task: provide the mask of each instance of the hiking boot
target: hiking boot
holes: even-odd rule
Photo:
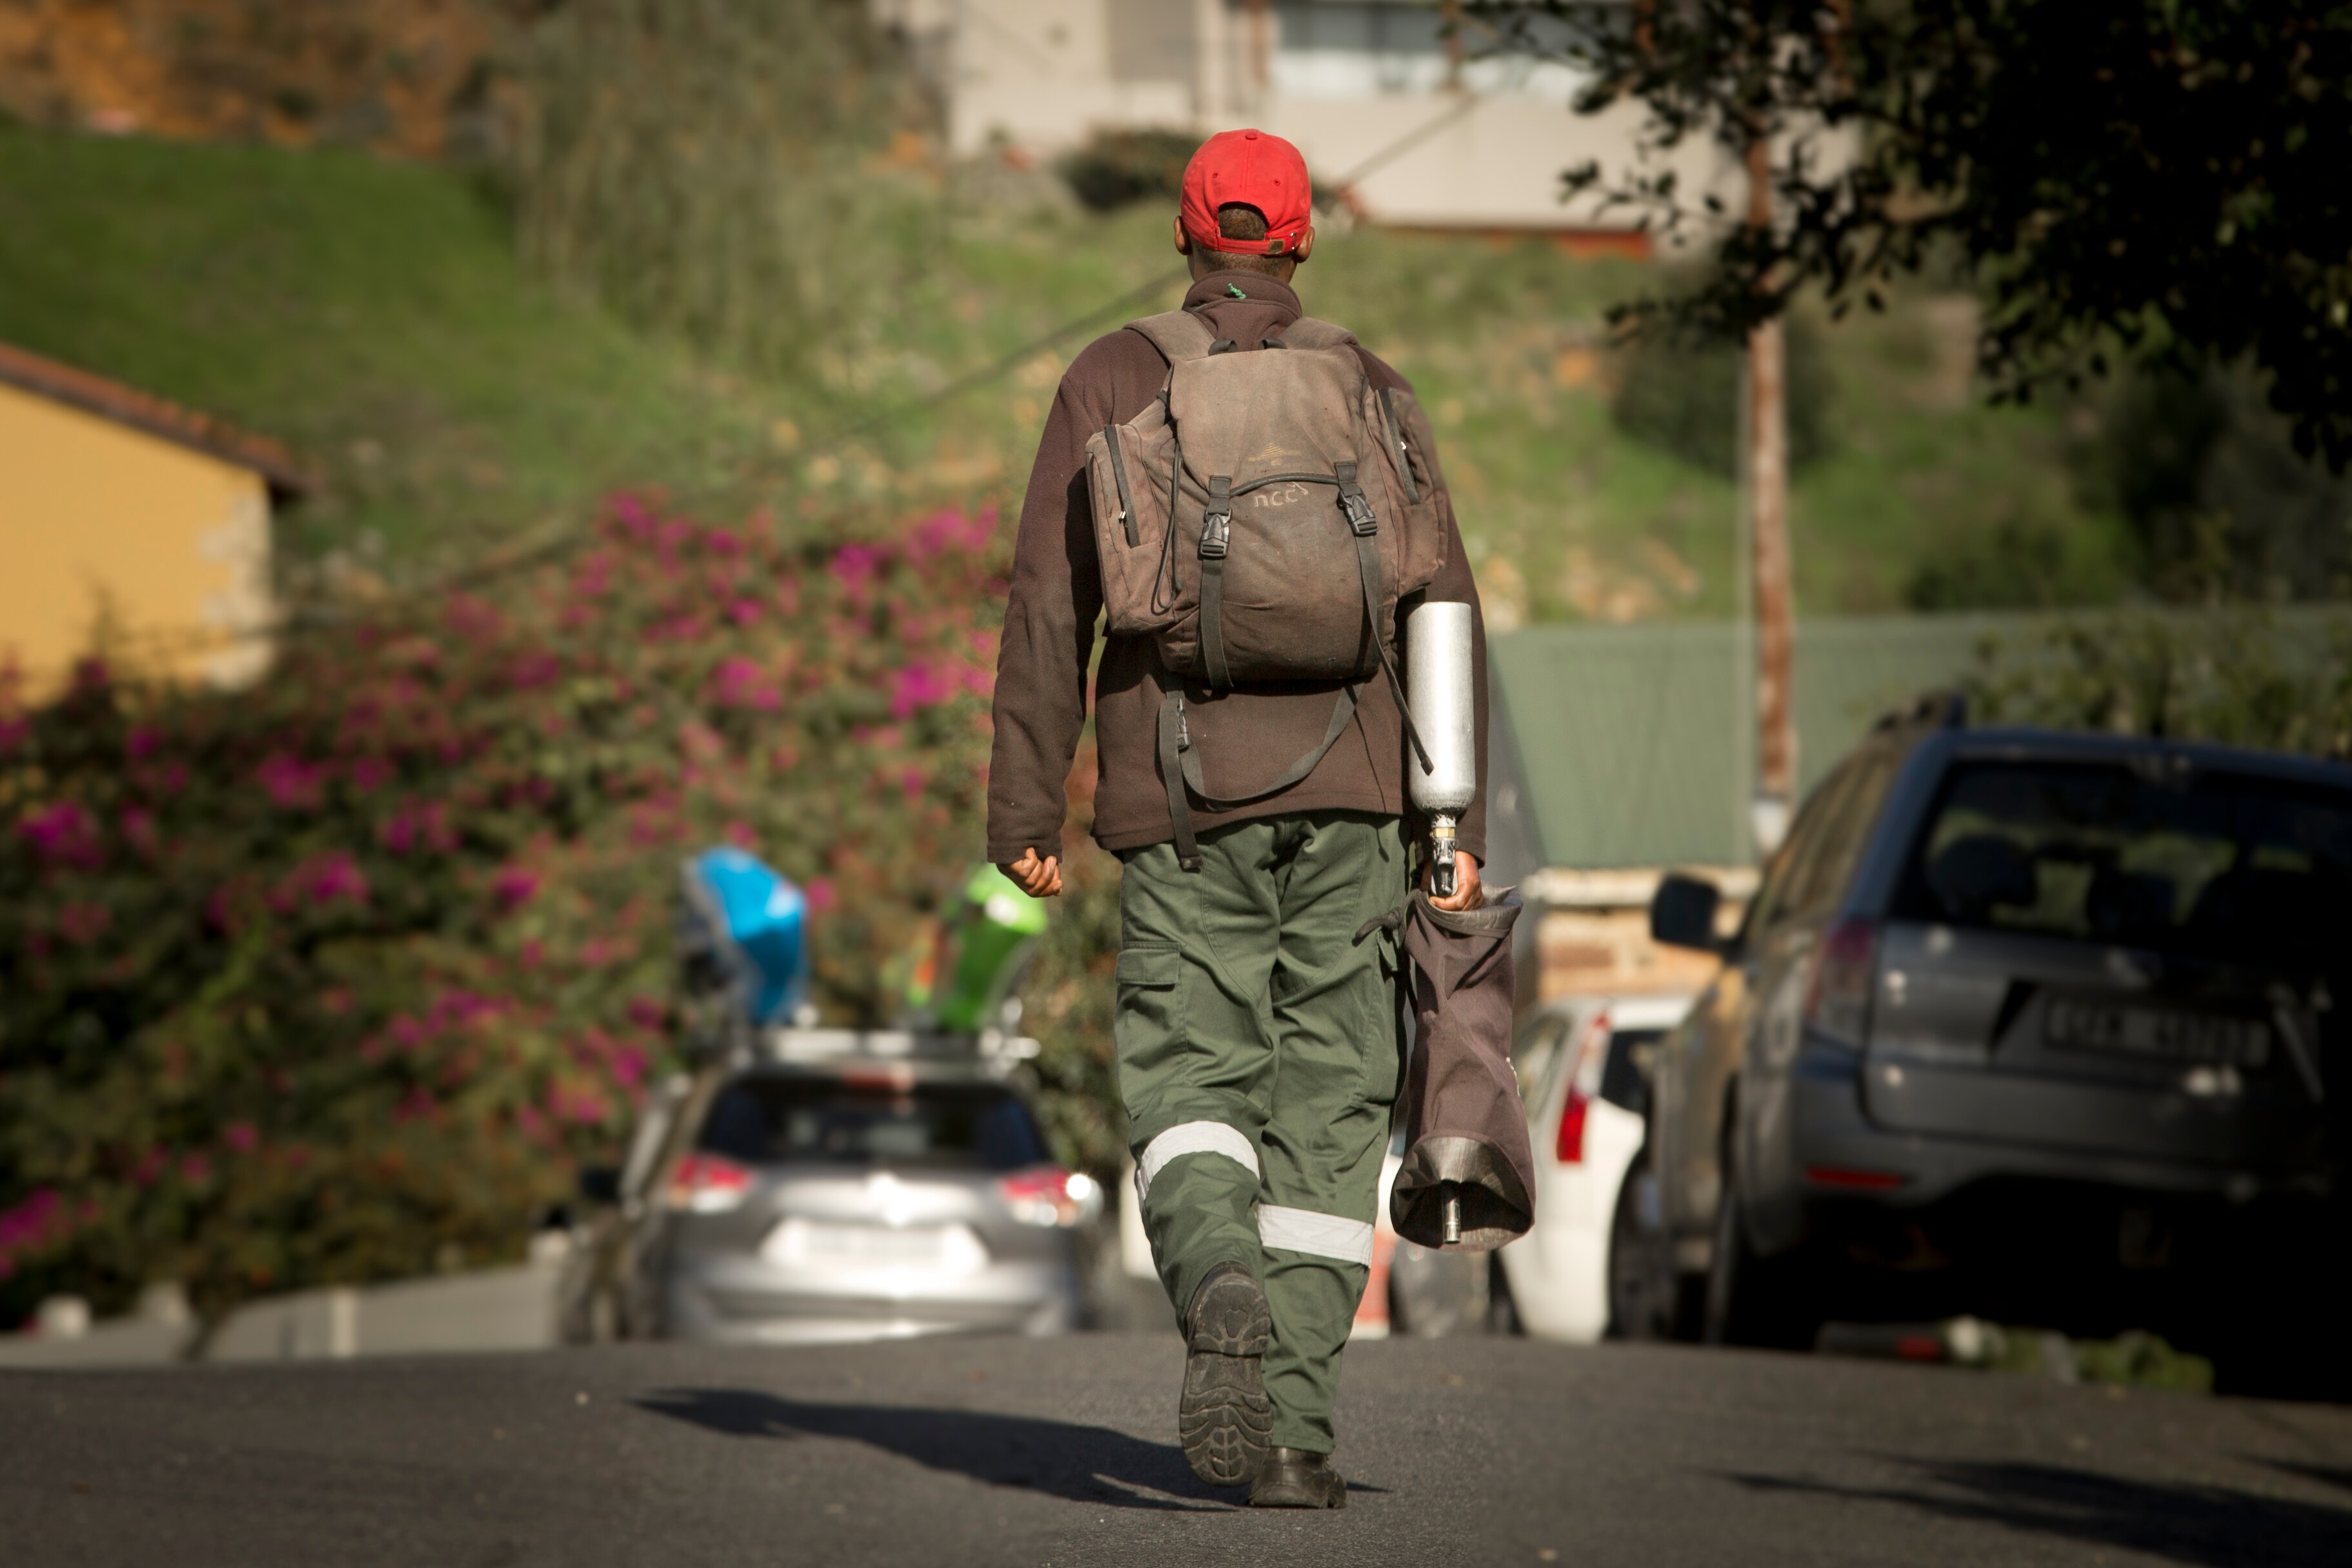
[[[1199,1479],[1215,1486],[1239,1486],[1250,1483],[1265,1460],[1271,1425],[1271,1404],[1264,1391],[1262,1359],[1270,1335],[1270,1312],[1262,1284],[1242,1265],[1229,1262],[1214,1268],[1197,1289],[1187,1314],[1188,1356],[1179,1413],[1180,1437],[1189,1464]]]
[[[1253,1508],[1344,1509],[1347,1487],[1341,1475],[1331,1466],[1328,1455],[1277,1447],[1269,1449],[1252,1487],[1247,1504]]]

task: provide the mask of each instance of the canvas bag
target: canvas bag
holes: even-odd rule
[[[1393,686],[1398,600],[1428,586],[1445,562],[1446,543],[1429,423],[1409,391],[1372,387],[1348,331],[1308,317],[1255,345],[1218,339],[1200,313],[1183,310],[1129,322],[1171,364],[1160,395],[1137,419],[1096,432],[1087,442],[1088,487],[1109,633],[1151,637],[1172,681],[1162,701],[1159,742],[1180,862],[1189,871],[1200,867],[1189,801],[1222,810],[1269,796],[1305,778],[1346,730],[1357,703],[1356,683],[1383,670]],[[1256,681],[1340,681],[1326,737],[1271,780],[1238,796],[1211,796],[1184,717],[1186,683],[1217,693]]]
[[[1510,937],[1523,903],[1515,889],[1494,889],[1480,908],[1461,911],[1439,910],[1424,890],[1358,931],[1360,942],[1379,928],[1400,931],[1408,959],[1407,992],[1416,1030],[1396,1115],[1403,1126],[1407,1148],[1391,1189],[1390,1217],[1400,1237],[1427,1248],[1476,1252],[1497,1248],[1532,1228],[1536,1172],[1526,1115],[1509,1054],[1516,987]],[[1449,1194],[1461,1201],[1460,1239],[1444,1240],[1441,1206]]]

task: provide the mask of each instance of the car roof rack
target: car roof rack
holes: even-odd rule
[[[1968,700],[1965,692],[1956,689],[1940,689],[1926,692],[1885,712],[1873,726],[1873,733],[1918,727],[1964,729],[1968,723]]]
[[[1040,1054],[1039,1041],[997,1029],[963,1033],[893,1029],[867,1029],[780,1026],[758,1032],[750,1054],[756,1062],[813,1067],[846,1067],[873,1064],[976,1068],[987,1073],[1003,1074]]]

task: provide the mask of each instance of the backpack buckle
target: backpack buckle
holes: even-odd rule
[[[1338,482],[1340,506],[1353,533],[1359,537],[1371,537],[1378,532],[1378,521],[1368,499],[1357,479],[1357,465],[1350,460],[1335,464],[1334,476]]]
[[[1228,553],[1232,509],[1232,479],[1230,476],[1212,475],[1209,480],[1209,495],[1199,547],[1199,555],[1205,560],[1219,560]]]

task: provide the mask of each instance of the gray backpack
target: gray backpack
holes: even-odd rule
[[[1152,637],[1171,682],[1161,707],[1159,744],[1180,861],[1187,871],[1200,867],[1186,789],[1208,809],[1227,809],[1267,797],[1305,779],[1346,730],[1357,705],[1357,683],[1383,669],[1404,710],[1393,657],[1399,598],[1427,587],[1445,563],[1446,544],[1429,423],[1408,391],[1371,387],[1349,332],[1325,321],[1301,318],[1278,337],[1246,346],[1216,338],[1202,315],[1181,310],[1129,324],[1156,345],[1171,368],[1159,398],[1137,419],[1097,432],[1087,446],[1094,526],[1109,632]],[[1233,797],[1210,796],[1184,717],[1184,683],[1220,692],[1248,683],[1303,680],[1342,682],[1325,738],[1264,786]],[[1404,724],[1416,752],[1423,751],[1408,713]]]

